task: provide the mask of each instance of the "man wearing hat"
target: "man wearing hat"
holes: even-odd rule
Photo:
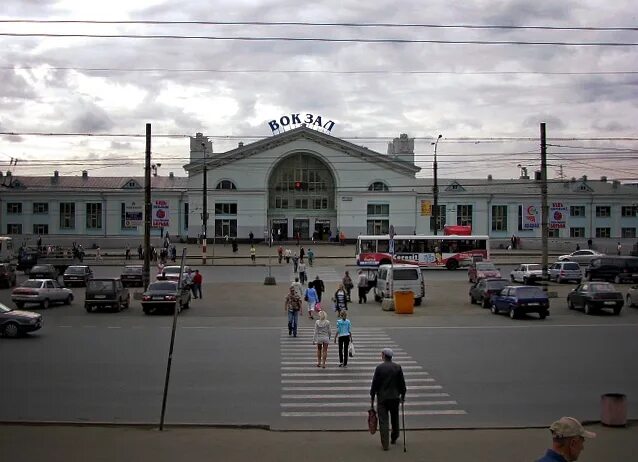
[[[568,462],[577,461],[580,454],[584,447],[584,442],[585,438],[594,438],[597,434],[585,430],[581,423],[576,419],[572,417],[563,417],[552,423],[549,429],[552,434],[552,448],[547,450],[546,454],[536,462]]]
[[[375,396],[377,397],[377,410],[378,414],[381,443],[384,450],[389,450],[389,436],[391,437],[390,443],[395,444],[399,436],[400,429],[399,422],[399,404],[405,400],[406,388],[404,377],[401,366],[392,362],[393,352],[390,348],[384,348],[381,354],[383,362],[376,367],[374,374],[370,391],[371,401],[371,407],[374,408]],[[391,421],[392,431],[391,436],[389,433],[389,420]]]

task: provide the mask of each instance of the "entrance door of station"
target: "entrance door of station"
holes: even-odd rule
[[[310,238],[309,229],[309,219],[293,219],[293,237],[296,238],[298,232],[300,238],[306,240]]]
[[[288,219],[272,219],[272,228],[273,238],[276,240],[288,240]]]
[[[328,240],[330,231],[330,220],[326,220],[316,219],[315,222],[315,231],[317,240]]]

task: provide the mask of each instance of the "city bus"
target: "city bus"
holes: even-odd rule
[[[443,235],[439,236],[427,235],[394,235],[394,263],[406,263],[417,264],[422,267],[445,267],[451,270],[470,265],[475,260],[489,260],[489,235]],[[376,267],[381,264],[388,264],[392,261],[389,235],[362,235],[358,237],[356,248],[356,261],[358,266],[367,267]]]
[[[14,259],[13,238],[5,236],[0,236],[0,262],[8,262]]]

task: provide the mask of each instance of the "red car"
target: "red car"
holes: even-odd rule
[[[502,277],[499,269],[495,267],[494,263],[487,261],[482,261],[480,262],[475,262],[470,265],[468,269],[468,276],[469,282],[475,283],[482,279],[489,278],[500,278]]]

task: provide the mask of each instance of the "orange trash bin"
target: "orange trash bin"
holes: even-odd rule
[[[414,310],[414,295],[412,291],[394,291],[394,298],[395,312],[399,314],[413,314]]]

